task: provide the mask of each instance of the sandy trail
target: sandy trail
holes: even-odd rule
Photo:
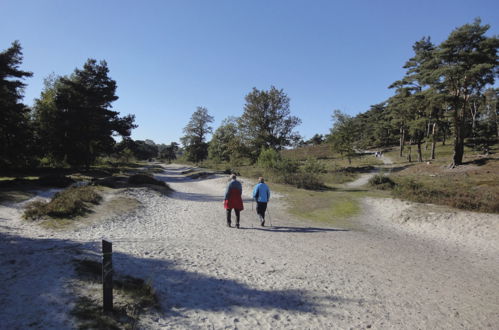
[[[370,178],[380,172],[382,168],[386,168],[387,164],[389,166],[393,164],[393,161],[388,157],[383,155],[379,158],[384,162],[384,167],[379,168],[381,167],[376,168],[370,172],[360,175],[359,178],[351,182],[346,183],[345,186],[347,188],[357,188],[367,184]]]
[[[491,328],[499,324],[499,264],[497,244],[483,251],[460,246],[451,241],[417,235],[410,231],[399,230],[395,225],[385,226],[386,215],[380,213],[380,205],[390,208],[391,201],[366,202],[364,215],[355,220],[364,230],[349,230],[299,222],[287,216],[279,196],[273,196],[269,207],[274,227],[259,227],[256,216],[251,212],[250,190],[253,183],[242,179],[246,210],[242,212],[241,230],[226,227],[222,200],[227,177],[216,177],[204,180],[187,180],[180,175],[183,167],[171,165],[157,177],[168,182],[175,191],[169,198],[144,189],[130,190],[127,194],[141,200],[143,207],[129,214],[112,218],[85,228],[64,232],[50,232],[21,225],[21,221],[14,216],[15,210],[0,209],[0,235],[9,235],[9,242],[23,241],[25,248],[33,253],[42,245],[62,247],[55,255],[38,254],[39,263],[54,259],[61,268],[43,294],[48,298],[36,297],[34,302],[45,305],[51,317],[33,315],[29,322],[71,329],[74,325],[67,314],[72,298],[59,287],[72,275],[65,262],[73,256],[75,244],[83,244],[86,249],[98,251],[97,241],[104,235],[114,240],[114,262],[118,272],[149,279],[158,292],[162,308],[157,314],[143,316],[140,326],[145,329],[173,328],[254,329],[284,328],[289,329],[380,329]],[[24,298],[16,297],[9,286],[19,282],[13,272],[34,269],[33,262],[27,257],[25,265],[10,265],[6,253],[14,251],[13,243],[4,242],[0,248],[2,292],[0,303],[0,321],[9,320],[10,328],[24,328],[28,321],[22,321],[22,307],[29,297],[29,292],[24,292]]]

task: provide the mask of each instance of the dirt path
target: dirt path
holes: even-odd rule
[[[29,228],[17,229],[16,240],[21,236],[26,248],[32,250],[42,245],[71,244],[75,241],[88,243],[87,249],[98,249],[93,243],[105,235],[114,241],[114,263],[119,272],[148,279],[157,290],[163,310],[157,314],[144,316],[140,325],[144,329],[174,328],[253,329],[350,329],[428,329],[443,328],[461,329],[492,328],[499,324],[499,262],[497,253],[477,253],[432,239],[426,239],[378,224],[384,220],[376,208],[366,204],[366,213],[357,220],[365,230],[355,231],[298,222],[287,216],[279,196],[273,196],[269,207],[274,227],[259,227],[251,209],[250,190],[253,183],[242,179],[246,210],[242,212],[241,229],[226,228],[222,200],[227,178],[217,177],[204,180],[187,180],[179,174],[186,168],[168,165],[165,172],[157,177],[168,182],[176,191],[168,198],[144,189],[133,190],[127,193],[142,202],[143,207],[130,214],[112,218],[95,225],[69,232],[30,233]],[[19,281],[2,271],[0,275],[3,291],[0,300],[0,320],[10,319],[9,328],[23,328],[22,311],[4,307],[23,304],[10,289],[10,285]],[[55,289],[54,283],[42,294],[51,298],[50,316],[67,312],[70,298]],[[19,226],[19,220],[8,218],[0,208],[1,221],[0,232],[5,236]],[[70,329],[73,325],[66,319],[49,321],[46,317],[39,316],[30,322]],[[63,282],[71,274],[64,266],[56,279]],[[41,264],[51,258],[38,253],[37,259]],[[59,265],[71,255],[57,254]],[[0,262],[10,267],[5,256],[0,254]],[[35,304],[46,301],[36,296]],[[1,246],[6,252],[13,244]],[[30,294],[25,291],[25,301]]]
[[[384,169],[393,164],[393,162],[389,157],[382,155],[380,158],[383,162],[385,166],[376,168],[369,173],[362,174],[359,178],[351,182],[346,183],[345,186],[347,188],[357,188],[362,186],[368,183],[369,179],[380,172],[383,168]]]

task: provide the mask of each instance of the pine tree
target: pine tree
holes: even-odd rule
[[[28,107],[21,102],[25,85],[22,79],[33,76],[31,72],[23,71],[19,69],[23,59],[21,46],[19,42],[15,40],[10,48],[0,53],[0,160],[0,167],[9,167],[26,166],[32,155],[33,137],[32,129],[30,123],[30,111]]]

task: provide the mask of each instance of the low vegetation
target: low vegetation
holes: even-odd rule
[[[84,187],[73,187],[57,193],[50,202],[36,201],[28,204],[23,215],[24,218],[34,220],[42,218],[46,216],[61,218],[71,218],[83,214],[88,211],[90,204],[98,204],[102,198],[96,190],[96,188],[91,186],[86,186]]]
[[[108,314],[103,313],[102,308],[102,299],[101,286],[97,284],[102,284],[102,263],[87,259],[74,260],[75,268],[80,280],[85,288],[78,293],[79,297],[71,313],[77,318],[80,329],[135,329],[140,316],[145,310],[153,308],[159,308],[159,303],[154,290],[151,284],[139,278],[129,276],[125,276],[115,273],[113,279],[113,312]]]

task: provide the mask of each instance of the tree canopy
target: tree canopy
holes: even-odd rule
[[[19,68],[23,60],[22,48],[19,42],[15,41],[7,50],[0,52],[0,155],[0,167],[24,166],[30,160],[33,150],[33,137],[30,122],[30,112],[28,107],[21,102],[25,85],[22,79],[33,76],[31,72],[24,71]]]
[[[239,127],[242,131],[246,143],[250,148],[250,156],[255,160],[258,156],[259,152],[263,149],[271,148],[276,150],[280,150],[284,147],[292,144],[293,140],[298,134],[292,130],[302,122],[299,118],[291,115],[290,108],[290,99],[284,91],[271,86],[269,91],[254,89],[245,97],[246,102],[243,113],[239,120]]]
[[[207,158],[208,154],[208,143],[206,143],[206,139],[207,135],[212,133],[212,127],[209,125],[215,120],[212,116],[208,114],[208,110],[204,107],[197,107],[197,110],[192,115],[187,125],[185,126],[184,131],[185,135],[180,139],[185,148],[186,156],[189,161],[198,162]]]

